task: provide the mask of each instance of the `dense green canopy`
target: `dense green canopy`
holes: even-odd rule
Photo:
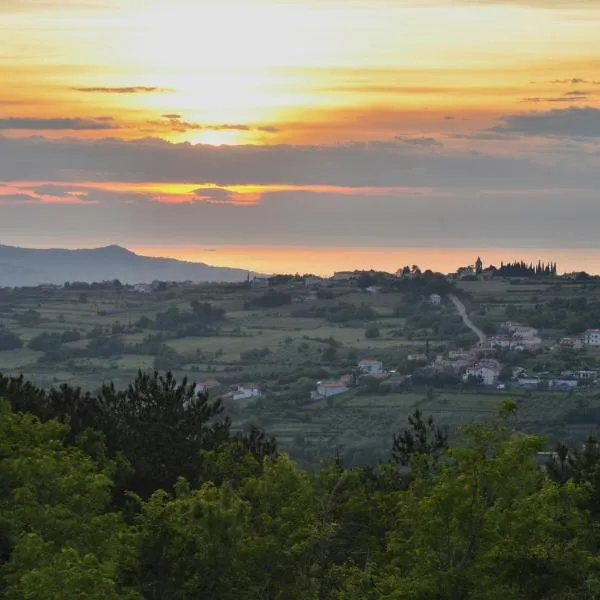
[[[599,543],[600,453],[592,439],[581,452],[562,448],[551,469],[541,469],[534,459],[545,443],[540,437],[514,433],[509,423],[516,406],[503,404],[494,423],[465,427],[460,447],[447,448],[447,440],[431,421],[417,413],[393,441],[389,461],[375,469],[347,468],[336,458],[314,473],[302,471],[259,430],[233,436],[217,405],[167,377],[140,375],[127,391],[119,392],[108,386],[97,399],[68,388],[46,394],[20,380],[0,380],[0,429],[0,599],[5,600],[240,600],[577,600],[600,598],[600,566]]]

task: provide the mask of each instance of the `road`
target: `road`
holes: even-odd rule
[[[484,342],[486,340],[486,336],[471,320],[468,315],[465,307],[463,303],[454,295],[449,295],[463,321],[466,326],[475,333],[478,337],[480,342]]]

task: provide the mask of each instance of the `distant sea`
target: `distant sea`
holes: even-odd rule
[[[473,264],[479,255],[486,266],[521,259],[529,262],[557,262],[558,272],[585,271],[591,274],[600,274],[600,248],[505,248],[433,247],[370,246],[366,247],[348,246],[341,247],[323,246],[214,246],[206,247],[162,246],[135,246],[129,248],[140,254],[151,256],[171,257],[183,260],[202,262],[212,265],[242,268],[261,273],[312,273],[320,275],[328,275],[338,270],[371,269],[392,272],[405,265],[418,265],[422,270],[429,269],[442,272],[451,272],[462,266]]]

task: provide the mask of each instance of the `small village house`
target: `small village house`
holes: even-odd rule
[[[364,374],[371,375],[379,375],[384,373],[384,367],[382,361],[370,358],[362,360],[358,363],[358,367],[360,371]]]
[[[432,305],[441,305],[442,299],[440,295],[436,293],[432,293],[428,298],[428,303]]]
[[[600,346],[600,329],[588,329],[583,335],[583,343],[588,346]]]
[[[501,370],[500,364],[494,360],[482,360],[467,368],[463,377],[463,380],[467,381],[472,377],[481,379],[482,383],[485,385],[491,386],[495,384],[500,374]]]
[[[255,276],[251,281],[251,287],[262,289],[268,288],[270,287],[270,283],[269,278],[263,277],[257,277]]]
[[[251,383],[250,384],[240,385],[237,388],[237,390],[233,390],[232,395],[232,399],[236,401],[262,397],[263,394],[259,387],[255,384]]]
[[[331,280],[336,281],[349,281],[357,278],[357,274],[351,271],[337,271],[339,272],[335,272],[331,278]]]
[[[347,392],[350,388],[343,382],[339,380],[333,381],[323,381],[317,382],[316,391],[311,392],[311,400],[321,400]]]
[[[194,394],[206,394],[212,391],[213,392],[221,388],[221,383],[215,379],[211,379],[201,382],[197,382],[194,389]]]
[[[304,279],[304,285],[307,287],[316,287],[322,284],[322,280],[320,277],[309,275],[311,276],[306,276]]]

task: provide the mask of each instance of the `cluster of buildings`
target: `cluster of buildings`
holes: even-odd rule
[[[336,380],[326,380],[317,382],[316,389],[311,392],[310,396],[311,400],[321,400],[350,391],[355,382],[355,376],[352,374],[346,374]],[[375,359],[368,358],[358,362],[357,369],[360,374],[366,376],[383,379],[389,377],[392,373],[387,373],[384,368],[383,362]]]
[[[195,385],[195,394],[217,394],[224,399],[230,399],[234,401],[238,401],[254,399],[262,397],[263,393],[257,384],[251,383],[243,384],[239,384],[232,386],[225,386],[216,379],[212,379],[200,382]]]

